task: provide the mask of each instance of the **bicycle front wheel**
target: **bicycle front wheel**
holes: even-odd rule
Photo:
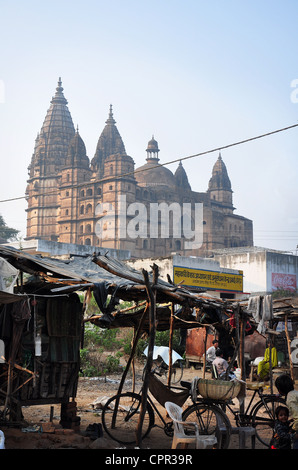
[[[273,436],[274,424],[276,418],[275,413],[277,407],[286,403],[284,399],[280,397],[265,397],[258,403],[254,409],[252,416],[252,426],[255,427],[257,437],[259,441],[269,448],[270,442]]]
[[[176,364],[178,365],[173,365],[172,369],[171,378],[171,383],[175,384],[179,383],[182,379],[183,373],[183,364],[181,363]]]
[[[128,392],[112,396],[106,403],[102,412],[102,424],[105,431],[109,436],[111,438],[122,444],[132,444],[136,443],[136,434],[141,408],[141,396],[131,392]],[[142,429],[142,439],[144,439],[149,433],[154,423],[154,413],[150,404],[147,403]]]
[[[218,448],[226,449],[229,447],[231,431],[231,425],[229,420],[225,413],[217,406],[209,403],[197,403],[192,405],[185,410],[182,416],[182,420],[197,423],[199,427],[199,435],[215,435],[218,443]]]

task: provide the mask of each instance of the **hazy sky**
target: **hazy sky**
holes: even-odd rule
[[[137,167],[145,163],[147,142],[154,136],[160,147],[160,164],[296,124],[298,115],[298,4],[297,0],[260,0],[256,1],[226,0],[109,0],[25,0],[0,1],[1,66],[0,71],[0,200],[21,197],[25,194],[28,167],[33,152],[35,139],[42,125],[60,76],[74,125],[78,125],[90,159],[94,156],[97,141],[107,119],[110,103],[127,152],[134,160]],[[235,213],[254,220],[254,245],[283,250],[295,250],[298,243],[297,183],[298,127],[281,133],[222,151],[222,156],[232,183]],[[193,190],[206,192],[217,152],[183,162]],[[8,226],[19,229],[24,238],[26,233],[26,200],[0,202],[0,212]],[[167,167],[174,172],[178,163]]]

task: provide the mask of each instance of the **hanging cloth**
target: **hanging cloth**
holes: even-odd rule
[[[108,327],[114,318],[111,313],[114,309],[115,305],[119,303],[119,299],[116,296],[117,286],[112,295],[109,303],[107,305],[108,295],[108,282],[102,282],[100,283],[95,283],[93,290],[94,297],[99,308],[103,315],[100,320],[103,326],[104,327]]]
[[[13,364],[15,361],[20,348],[21,343],[21,339],[25,323],[31,318],[30,300],[28,299],[13,303],[11,314],[13,321],[13,327],[12,340],[10,348],[10,355],[9,359]]]
[[[258,324],[257,329],[258,333],[263,334],[266,332],[266,325],[265,323],[273,318],[272,299],[272,295],[267,295],[263,296],[253,296],[249,298],[247,310],[253,317],[256,323]]]

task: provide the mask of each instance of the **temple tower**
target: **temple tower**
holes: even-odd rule
[[[64,165],[69,145],[71,140],[75,134],[75,130],[71,116],[67,106],[67,101],[64,96],[61,79],[59,78],[58,84],[55,95],[52,99],[40,132],[36,140],[34,151],[28,170],[29,176],[26,193],[28,205],[27,212],[27,239],[32,239],[36,238],[57,241],[59,236],[58,224],[57,223],[60,210],[60,198],[59,191],[60,177],[59,172]]]

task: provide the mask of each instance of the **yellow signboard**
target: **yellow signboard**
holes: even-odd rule
[[[211,289],[242,292],[243,290],[243,273],[237,274],[224,273],[218,272],[181,267],[173,266],[174,274],[174,283],[177,284],[181,283],[183,285],[193,287],[198,287],[202,288]]]

